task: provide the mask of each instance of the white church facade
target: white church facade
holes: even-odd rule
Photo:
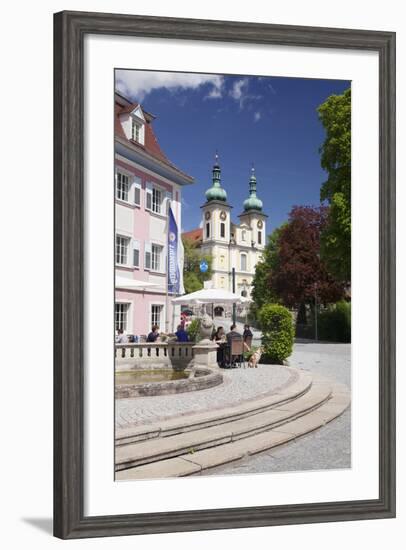
[[[201,229],[184,233],[184,238],[189,238],[198,242],[202,251],[212,257],[212,287],[233,291],[249,300],[251,296],[252,283],[256,264],[260,260],[266,244],[266,215],[263,211],[263,202],[257,197],[256,190],[257,185],[254,167],[249,182],[249,195],[243,204],[243,211],[238,215],[239,223],[233,223],[231,214],[232,208],[227,199],[227,193],[221,184],[221,170],[217,154],[212,173],[212,185],[206,192],[206,202],[201,206],[202,214]]]

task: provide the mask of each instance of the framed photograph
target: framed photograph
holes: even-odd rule
[[[386,32],[61,11],[54,18],[54,192],[54,304],[54,536],[66,539],[395,517],[395,33]]]

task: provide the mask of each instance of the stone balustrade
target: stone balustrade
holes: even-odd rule
[[[176,369],[184,369],[190,364],[194,356],[194,349],[193,351],[194,342],[170,342],[162,342],[152,343],[148,342],[142,343],[134,343],[116,344],[115,348],[116,370],[127,370],[133,368],[150,368],[167,366]]]

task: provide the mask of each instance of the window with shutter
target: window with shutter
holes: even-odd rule
[[[133,240],[133,266],[135,267],[139,267],[140,255],[139,249],[140,249],[139,241],[135,240]]]
[[[145,243],[145,260],[144,267],[145,269],[150,270],[151,268],[151,244],[149,243]]]
[[[152,187],[151,183],[147,182],[146,187],[146,204],[145,208],[148,210],[152,210]]]
[[[141,182],[140,178],[136,177],[134,180],[134,204],[138,206],[142,205],[141,204]]]

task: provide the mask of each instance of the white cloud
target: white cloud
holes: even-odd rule
[[[116,70],[116,88],[126,96],[138,101],[143,101],[146,95],[155,89],[164,88],[174,91],[188,89],[196,89],[203,85],[209,84],[212,86],[209,93],[209,97],[221,97],[221,91],[223,84],[223,77],[218,75],[214,75],[168,72],[128,70]]]
[[[243,106],[244,98],[244,92],[247,90],[248,86],[248,78],[244,78],[237,81],[233,84],[232,88],[229,93],[232,98],[239,102],[240,108],[244,107]]]
[[[258,111],[254,113],[254,122],[258,122],[261,118],[261,116],[262,116],[260,111]]]
[[[234,82],[229,94],[232,98],[238,102],[240,110],[244,108],[245,104],[248,104],[248,108],[252,108],[252,103],[257,100],[261,99],[262,95],[256,95],[248,93],[249,79],[246,77]]]
[[[219,87],[213,86],[209,93],[205,97],[205,99],[218,99],[222,97],[222,92],[221,87]]]

